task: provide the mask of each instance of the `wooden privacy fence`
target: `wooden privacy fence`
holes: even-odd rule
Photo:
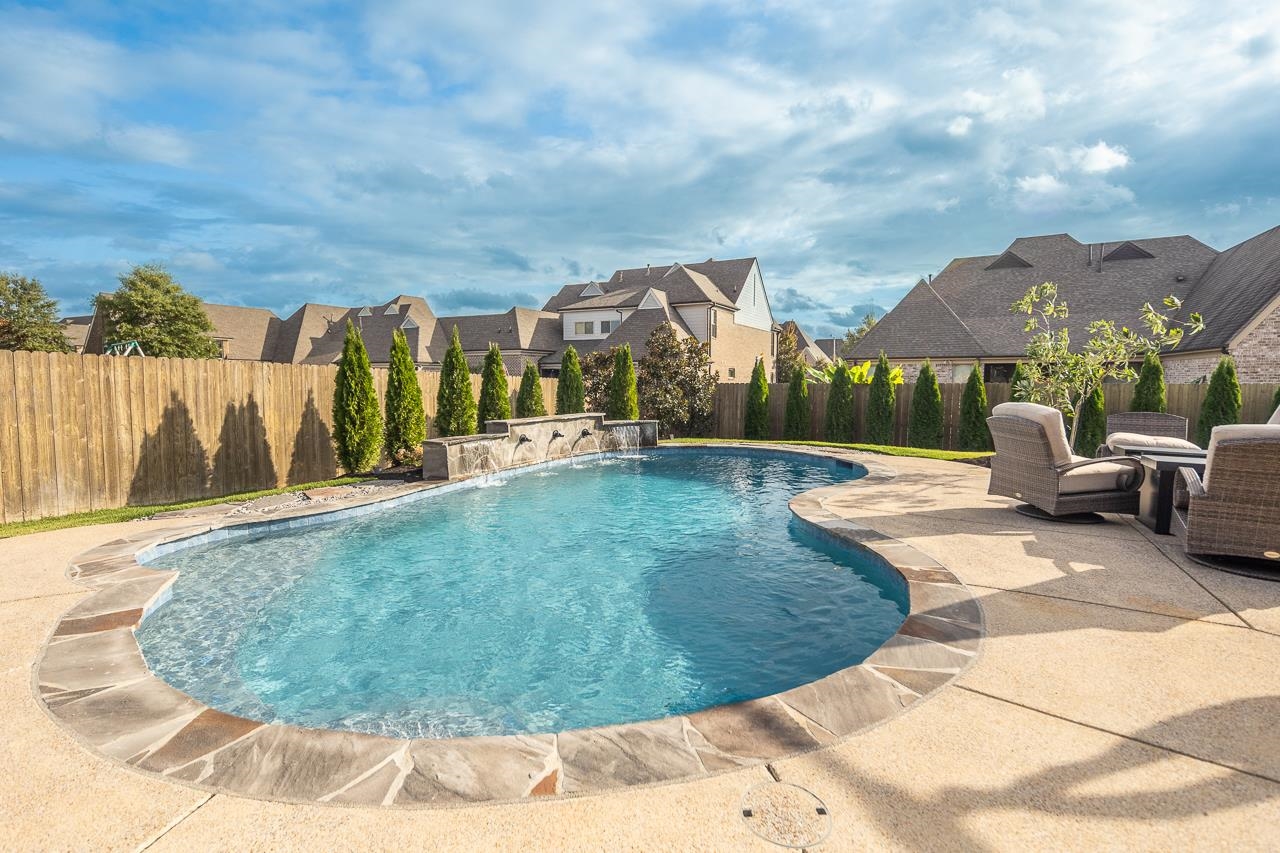
[[[713,419],[715,438],[742,438],[749,383],[722,383],[717,387]],[[1201,406],[1208,388],[1208,383],[1172,385],[1167,386],[1168,412],[1189,418],[1189,437],[1194,441]],[[1276,386],[1267,384],[1242,386],[1243,403],[1241,421],[1245,423],[1264,423],[1271,415],[1271,402]],[[944,448],[954,449],[959,427],[961,398],[964,384],[940,384],[944,413]],[[809,387],[811,410],[810,440],[825,440],[825,416],[829,385],[812,382]],[[897,386],[893,444],[907,445],[907,428],[914,383]],[[770,385],[769,404],[771,437],[782,437],[788,384],[774,382]],[[1109,383],[1103,387],[1107,414],[1128,411],[1134,387],[1131,383]],[[855,410],[854,442],[865,442],[865,417],[869,385],[854,386]],[[1010,387],[1008,383],[987,383],[988,409],[1009,399]]]
[[[338,474],[331,438],[333,388],[337,367],[236,361],[118,357],[0,351],[0,523],[108,508],[174,502],[329,479]],[[417,374],[429,422],[434,416],[439,372],[421,371]],[[554,407],[556,379],[541,379],[548,410]],[[381,401],[389,371],[374,369],[375,386]],[[509,377],[513,408],[520,377]],[[478,397],[480,375],[471,376]]]

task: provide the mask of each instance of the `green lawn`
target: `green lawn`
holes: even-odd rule
[[[130,506],[44,518],[38,520],[14,522],[0,525],[0,539],[28,534],[82,526],[115,523],[143,518],[160,513],[194,508],[222,503],[239,503],[262,497],[328,486],[343,485],[365,481],[363,477],[347,477],[325,481],[231,495],[172,504],[140,506]]]
[[[974,452],[954,451],[907,447],[849,443],[839,443],[812,441],[749,441],[745,439],[723,439],[681,438],[668,440],[662,443],[696,443],[777,444],[847,449],[894,456],[927,458],[948,461],[971,461],[995,455],[990,452]]]

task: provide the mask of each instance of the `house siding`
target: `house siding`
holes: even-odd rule
[[[768,364],[773,363],[770,354],[772,332],[735,323],[730,312],[722,312],[719,319],[717,337],[710,340],[710,354],[712,362],[712,370],[719,373],[720,380],[742,382],[749,379],[757,358],[763,356]],[[728,368],[735,368],[735,377],[729,380]]]
[[[565,340],[599,340],[605,338],[607,334],[600,334],[598,330],[600,321],[609,321],[618,322],[630,315],[632,308],[623,309],[598,309],[566,312],[562,315],[563,321],[563,336]],[[588,321],[595,323],[596,332],[589,335],[582,335],[574,333],[574,323]]]
[[[737,303],[736,321],[738,325],[767,332],[771,330],[774,321],[758,264],[754,264],[750,275],[739,296]],[[765,354],[768,352],[766,340]]]
[[[692,334],[701,341],[709,340],[709,306],[703,305],[689,305],[687,306],[675,306],[676,312]],[[722,314],[721,321],[727,316]]]

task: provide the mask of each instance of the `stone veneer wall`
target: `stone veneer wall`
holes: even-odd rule
[[[1223,354],[1219,353],[1199,353],[1182,356],[1178,355],[1164,355],[1161,359],[1167,384],[1188,384],[1204,378],[1211,374]]]
[[[1240,381],[1244,383],[1280,383],[1280,307],[1276,307],[1232,352],[1236,360]]]

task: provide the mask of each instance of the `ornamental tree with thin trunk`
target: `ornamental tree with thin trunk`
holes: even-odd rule
[[[1137,412],[1151,412],[1162,413],[1167,412],[1166,388],[1162,364],[1157,352],[1149,352],[1145,356],[1131,402],[1130,411]]]
[[[958,449],[964,451],[988,451],[992,449],[992,442],[986,420],[988,403],[982,367],[976,361],[972,366],[971,371],[962,394],[960,420],[957,441]]]
[[[609,420],[635,420],[639,418],[637,383],[634,364],[629,343],[614,349],[614,367],[609,381],[606,414]]]
[[[491,345],[484,359],[480,395],[478,406],[477,425],[479,433],[485,433],[487,421],[511,419],[510,393],[505,366],[500,349],[496,343]]]
[[[538,369],[532,362],[527,362],[523,372],[516,402],[516,418],[540,417],[547,415]]]
[[[788,385],[788,393],[784,424],[784,439],[801,441],[810,439],[810,400],[804,370],[796,368],[792,370]]]
[[[585,412],[585,390],[582,369],[576,349],[570,344],[564,354],[558,380],[555,406],[557,414],[569,414]]]
[[[426,421],[421,390],[416,373],[416,367],[403,331],[397,328],[393,333],[389,359],[389,370],[385,403],[384,451],[389,459],[398,464],[417,457],[426,438]]]
[[[842,360],[836,367],[831,380],[827,402],[825,429],[825,440],[832,442],[852,442],[854,438],[854,412],[855,408],[853,382],[848,366]]]
[[[758,358],[755,365],[749,385],[745,414],[744,437],[751,440],[768,440],[770,436],[769,411],[769,386],[763,359]]]
[[[336,376],[333,409],[333,439],[339,463],[350,475],[369,471],[377,464],[383,439],[383,427],[369,359],[361,335],[348,319],[343,348]]]
[[[878,445],[892,445],[894,438],[894,428],[896,401],[896,391],[890,379],[891,370],[886,355],[882,349],[869,389],[866,422],[866,442]]]
[[[1211,438],[1212,429],[1217,426],[1239,423],[1242,404],[1242,394],[1237,375],[1234,359],[1230,356],[1225,356],[1220,360],[1211,377],[1208,389],[1201,408],[1197,433],[1199,446],[1207,448]]]
[[[941,449],[943,443],[944,425],[943,403],[936,375],[930,361],[926,358],[914,387],[908,424],[908,442],[910,446],[925,448]]]
[[[460,341],[458,330],[456,326],[452,330],[451,342],[442,362],[435,420],[436,430],[442,437],[470,435],[477,433],[477,407],[472,388],[469,368]]]

